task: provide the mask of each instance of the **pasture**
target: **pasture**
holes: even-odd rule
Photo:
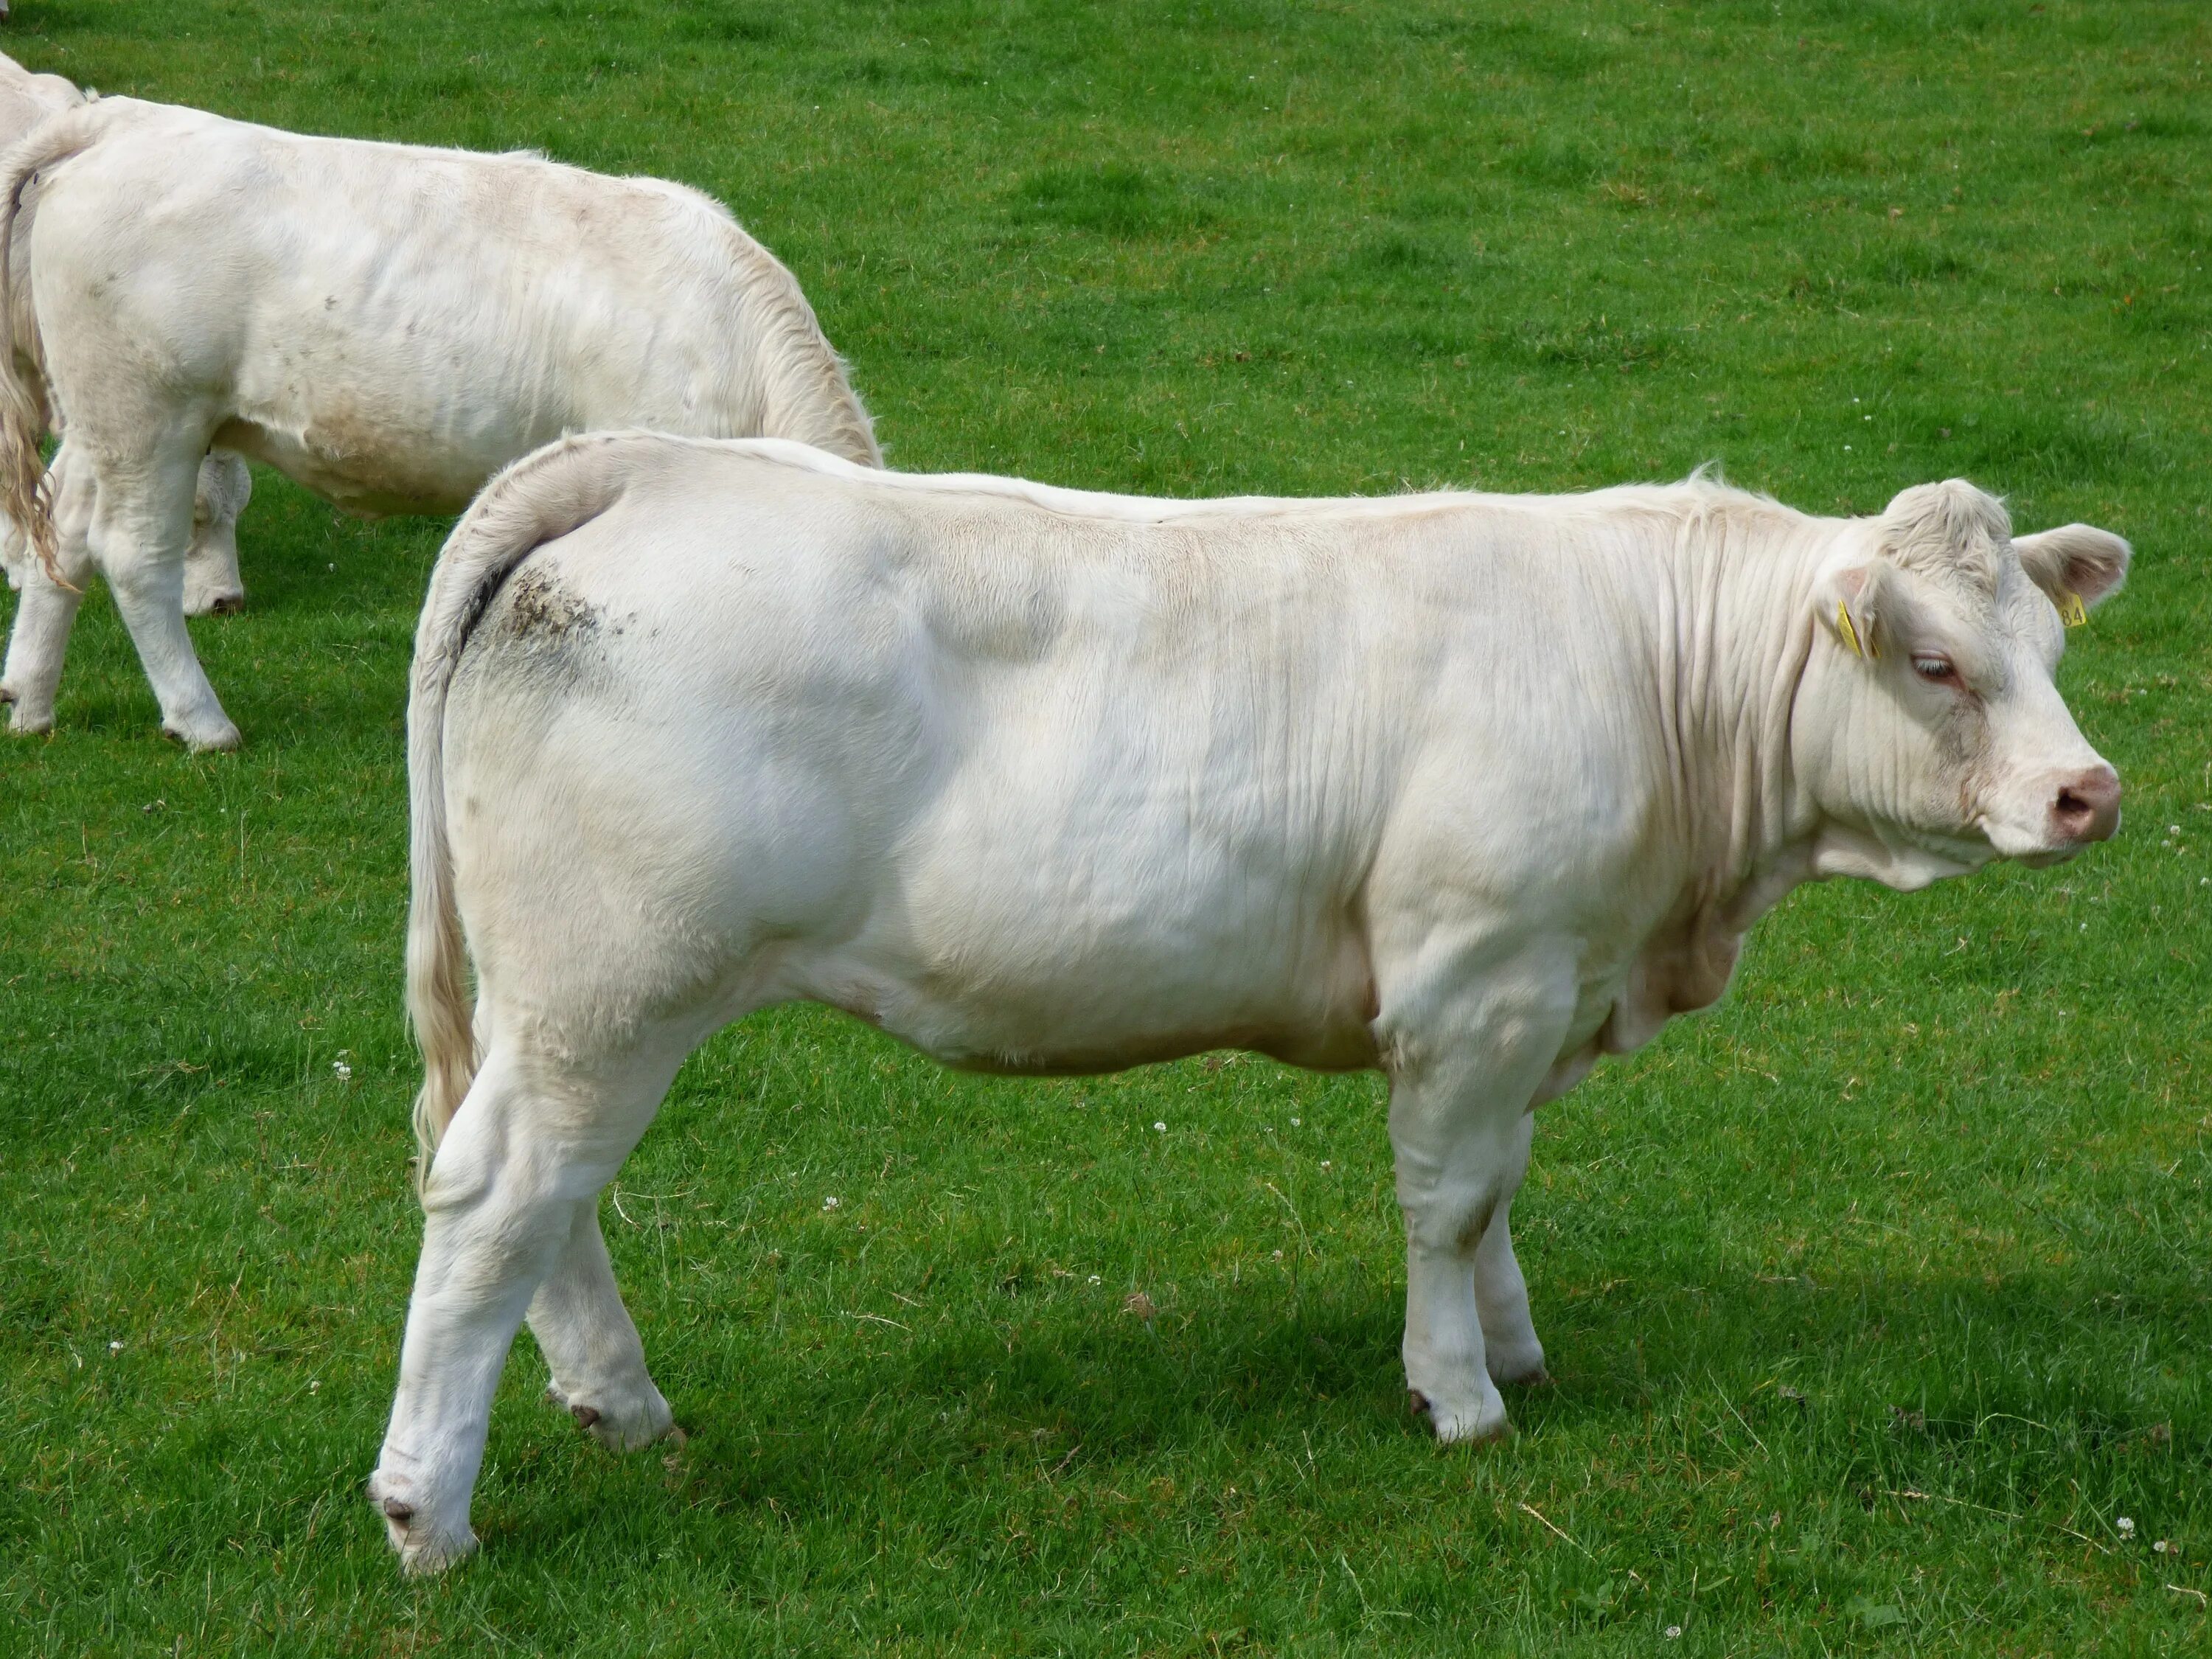
[[[1170,494],[1575,489],[1723,464],[1731,479],[1815,512],[1875,512],[1905,483],[1960,474],[2007,495],[2022,530],[2085,519],[2135,541],[2131,585],[2070,641],[2060,686],[2130,790],[2122,836],[2057,871],[1998,870],[1911,897],[1845,884],[1802,890],[1753,933],[1732,997],[1546,1109],[1516,1231],[1556,1384],[1509,1395],[1520,1438],[1476,1454],[1438,1451],[1407,1413],[1397,1352],[1405,1285],[1378,1079],[1309,1077],[1240,1056],[1043,1084],[956,1077],[832,1013],[786,1010],[727,1031],[695,1058],[605,1206],[617,1271],[688,1443],[618,1460],[539,1401],[545,1369],[524,1335],[504,1382],[473,1516],[485,1553],[441,1582],[403,1583],[367,1502],[420,1227],[407,1179],[416,1065],[398,1013],[406,822],[401,725],[413,617],[444,523],[349,521],[262,469],[240,533],[248,610],[191,630],[246,747],[192,758],[161,741],[146,682],[104,595],[79,620],[53,737],[0,745],[0,1630],[21,1653],[2151,1654],[2202,1649],[2212,1581],[2208,957],[2212,957],[2212,594],[2203,461],[2212,440],[2212,19],[2185,0],[1787,0],[1708,4],[769,3],[21,0],[0,51],[88,84],[300,129],[548,154],[708,189],[793,270],[852,368],[893,463]]]

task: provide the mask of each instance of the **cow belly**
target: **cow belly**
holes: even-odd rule
[[[526,441],[503,447],[443,441],[400,421],[386,422],[346,411],[324,410],[313,414],[296,431],[242,418],[228,422],[216,432],[212,443],[264,462],[343,510],[367,515],[414,513],[454,513],[462,509],[493,471],[532,446]]]
[[[1054,1074],[1108,1071],[1217,1049],[1249,1049],[1316,1069],[1350,1069],[1374,1064],[1373,990],[1357,942],[1347,938],[1311,953],[1322,958],[1301,970],[1278,945],[1255,950],[1220,938],[1200,944],[1167,927],[1148,949],[1085,947],[1074,925],[1051,944],[1016,934],[993,942],[963,938],[957,967],[945,962],[944,939],[915,941],[935,955],[896,963],[823,962],[815,994],[955,1066],[1001,1073]]]

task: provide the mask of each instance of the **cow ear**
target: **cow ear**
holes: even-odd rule
[[[2110,532],[2082,524],[2072,524],[2041,532],[2014,538],[2012,544],[2027,574],[2065,615],[2075,609],[2075,601],[2085,613],[2117,591],[2124,582],[2132,554],[2129,543]]]
[[[1842,648],[1853,656],[1872,661],[1881,655],[1879,599],[1883,585],[1883,561],[1878,559],[1838,567],[1823,574],[1815,590],[1819,620]]]

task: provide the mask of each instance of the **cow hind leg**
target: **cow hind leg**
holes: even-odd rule
[[[591,1206],[647,1123],[682,1054],[595,1070],[530,1054],[496,1040],[441,1142],[424,1186],[424,1238],[402,1346],[399,1377],[391,1420],[368,1494],[384,1515],[390,1540],[410,1572],[437,1571],[474,1548],[469,1502],[484,1450],[492,1399],[516,1329],[550,1278],[556,1282],[546,1307],[563,1310],[574,1301],[579,1211]],[[592,1306],[590,1294],[597,1281],[587,1255],[580,1278]]]
[[[89,470],[78,463],[65,441],[50,468],[58,566],[64,581],[57,582],[25,544],[18,549],[21,596],[3,669],[0,669],[0,701],[11,704],[10,730],[24,733],[43,733],[53,729],[57,694],[70,632],[86,586],[94,570],[88,538],[94,493]],[[21,540],[21,532],[10,525],[9,532]]]
[[[598,1443],[617,1451],[642,1448],[678,1431],[669,1407],[649,1376],[638,1333],[622,1300],[601,1230],[596,1198],[574,1205],[568,1237],[558,1259],[528,1307],[527,1322],[551,1370],[547,1397],[567,1411]]]

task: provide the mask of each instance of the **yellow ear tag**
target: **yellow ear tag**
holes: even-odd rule
[[[1850,615],[1846,604],[1839,601],[1837,614],[1838,629],[1844,641],[1855,656],[1864,658],[1866,654]]]
[[[2064,590],[2059,596],[2057,607],[2064,626],[2070,629],[2085,625],[2088,619],[2085,605],[2079,594],[2070,590]]]

